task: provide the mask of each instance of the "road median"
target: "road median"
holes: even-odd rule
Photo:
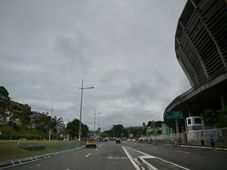
[[[46,147],[46,149],[44,150],[28,150],[21,148],[18,146],[18,142],[12,141],[4,141],[6,142],[1,141],[1,147],[7,149],[8,151],[1,150],[0,159],[0,169],[23,164],[33,161],[44,159],[51,157],[57,156],[58,155],[70,153],[81,149],[85,146],[82,142],[74,141],[54,141],[50,142],[44,141],[29,141],[23,142],[23,145],[31,145],[31,143],[35,143],[33,144],[37,146],[41,145]]]

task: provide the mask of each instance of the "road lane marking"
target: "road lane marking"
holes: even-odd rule
[[[190,154],[192,152],[182,151],[175,151],[181,153]]]
[[[107,159],[118,159],[123,160],[124,159],[128,159],[128,157],[116,157],[108,156]]]
[[[186,170],[191,170],[187,168],[182,166],[169,161],[163,159],[155,156],[150,155],[144,152],[131,148],[127,147],[127,149],[129,149],[144,155],[145,156],[141,156],[138,158],[142,159],[145,164],[150,165],[151,169],[153,169],[153,167],[156,168],[145,160],[146,158],[147,160],[150,156],[150,159],[158,159],[162,161],[170,164],[183,169]]]
[[[149,169],[155,170],[159,170],[151,164],[144,159],[149,159],[148,156],[141,156],[138,158],[142,159],[143,163],[147,165],[145,166],[151,167]],[[150,158],[153,159],[154,159],[154,157]]]
[[[137,165],[129,154],[124,147],[123,145],[122,148],[131,162],[136,169],[137,170],[141,170],[139,166]]]
[[[90,156],[92,153],[90,153],[85,156],[86,158]]]
[[[145,159],[152,158],[157,158],[155,157],[150,155],[144,152],[131,148],[127,147],[127,149],[129,149],[139,153],[143,155],[143,156],[147,156],[147,158]]]
[[[173,165],[183,169],[186,170],[192,170],[185,167],[179,165],[169,161],[162,159],[158,157],[157,158],[162,161]]]

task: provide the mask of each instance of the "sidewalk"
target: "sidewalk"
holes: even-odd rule
[[[220,148],[216,148],[212,149],[211,147],[204,146],[200,146],[186,145],[180,145],[179,147],[191,148],[202,149],[215,150],[223,151],[227,151],[227,148],[222,149]]]

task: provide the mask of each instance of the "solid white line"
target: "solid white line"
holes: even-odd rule
[[[139,157],[142,161],[142,162],[152,169],[153,170],[158,170],[158,169],[144,159],[147,157],[144,158],[142,155],[141,157]]]
[[[141,170],[139,166],[134,162],[132,158],[123,146],[122,147],[122,148],[131,162],[136,169],[137,170]]]
[[[129,149],[133,150],[137,152],[145,155],[146,156],[150,156],[154,158],[158,159],[162,161],[173,165],[176,166],[185,170],[191,170],[189,169],[184,167],[169,161],[163,159],[155,156],[150,155],[144,152],[131,148],[126,147]]]
[[[127,149],[129,149],[139,153],[143,155],[144,156],[146,156],[150,158],[157,158],[155,157],[150,155],[144,152],[131,148],[127,147]]]
[[[92,153],[90,153],[85,156],[86,158],[90,156]]]
[[[191,170],[189,169],[184,167],[169,161],[162,159],[157,157],[158,159],[164,162],[166,162],[173,165],[186,170]]]

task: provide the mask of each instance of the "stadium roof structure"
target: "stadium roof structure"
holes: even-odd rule
[[[164,119],[167,112],[176,111],[182,111],[185,113],[192,115],[196,115],[207,109],[220,109],[227,105],[227,28],[227,0],[188,0],[179,19],[175,37],[175,50],[177,59],[188,79],[192,87],[192,88],[174,99],[167,107],[164,114]]]

